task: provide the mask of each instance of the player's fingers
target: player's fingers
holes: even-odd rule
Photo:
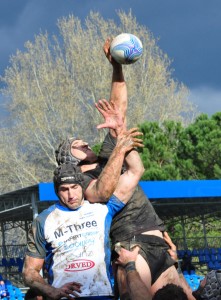
[[[133,148],[137,147],[140,148],[144,148],[144,145],[140,143],[134,143]]]
[[[138,128],[132,128],[126,132],[125,131],[125,135],[135,136],[139,135],[143,136],[143,134],[144,133],[140,132]]]
[[[106,110],[110,108],[111,108],[107,100],[105,99],[101,99],[99,100],[98,101],[98,106],[104,110]]]
[[[133,137],[130,139],[134,142],[143,143],[143,140],[139,138]]]
[[[105,99],[102,99],[101,101],[100,99],[102,107],[109,110],[113,108],[112,107],[109,102]]]
[[[132,252],[136,254],[138,254],[140,249],[140,247],[138,246],[136,246],[132,248]]]
[[[103,114],[105,113],[105,109],[104,111],[103,106],[102,108],[99,104],[95,103],[95,106],[100,113]]]
[[[139,136],[143,136],[143,133],[138,131],[137,131],[130,133],[130,136],[133,137]]]
[[[95,127],[98,129],[107,128],[111,128],[110,125],[108,125],[105,123],[101,124],[100,124]]]
[[[108,48],[109,50],[111,40],[109,36],[105,41],[103,46],[103,50],[106,55],[108,51]]]
[[[132,133],[139,130],[137,127],[135,127],[130,129],[126,132],[128,133]]]

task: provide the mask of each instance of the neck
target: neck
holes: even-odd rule
[[[80,166],[81,170],[82,174],[83,173],[96,168],[97,164],[98,163],[92,163],[94,164],[82,165]]]

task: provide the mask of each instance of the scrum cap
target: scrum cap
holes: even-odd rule
[[[81,161],[81,160],[72,155],[71,150],[71,145],[74,140],[76,140],[75,136],[70,138],[68,138],[61,143],[58,148],[55,152],[56,162],[57,160],[58,165],[70,163],[73,165],[77,166]]]
[[[67,184],[79,184],[82,188],[84,191],[84,179],[79,167],[72,165],[74,164],[68,163],[70,164],[63,164],[57,167],[54,172],[54,176],[53,180],[54,184],[54,188],[57,195],[58,191],[59,186],[66,183]]]
[[[195,298],[197,299],[216,300],[221,300],[221,270],[211,270],[206,276],[206,283],[204,287],[205,288],[199,288],[199,290],[194,292],[193,291],[193,296],[197,297]]]

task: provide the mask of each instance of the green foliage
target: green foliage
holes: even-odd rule
[[[97,155],[99,154],[102,144],[100,143],[98,144],[97,144],[93,146],[92,147],[93,152]]]
[[[221,174],[221,125],[220,127],[221,119],[221,114],[219,111],[210,118],[207,115],[203,114],[198,117],[194,123],[188,126],[183,134],[180,138],[180,145],[178,153],[181,162],[182,168],[181,174],[183,179],[219,179]]]
[[[139,151],[145,168],[144,174],[142,178],[144,180],[178,180],[201,179],[219,179],[221,174],[221,128],[220,124],[221,120],[221,112],[215,114],[210,118],[204,114],[200,115],[195,121],[185,128],[180,122],[170,121],[166,121],[161,124],[154,122],[146,122],[140,125],[140,129],[144,136],[144,148]]]
[[[144,164],[145,170],[142,180],[162,180],[181,179],[179,168],[177,168],[177,149],[179,145],[179,137],[182,131],[184,130],[180,122],[170,121],[165,121],[161,126],[156,122],[146,122],[139,127],[144,136],[144,143],[145,147],[140,150],[141,157]]]

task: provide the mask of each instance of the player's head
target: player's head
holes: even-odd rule
[[[155,300],[172,300],[170,299],[177,300],[188,300],[187,296],[181,287],[174,284],[168,284],[164,286],[155,293],[152,299]]]
[[[197,290],[193,292],[193,296],[197,299],[196,300],[206,299],[204,300],[221,300],[221,270],[213,270],[211,271],[210,271],[200,283],[200,284]]]
[[[54,185],[54,189],[60,200],[61,204],[71,209],[75,209],[79,207],[83,202],[83,197],[84,183],[83,185],[84,180],[83,175],[80,170],[79,167],[75,166],[72,164],[64,164],[57,167],[54,172],[54,179],[53,177]]]
[[[69,138],[68,138],[61,143],[58,148],[55,152],[56,160],[58,164],[59,165],[63,164],[70,163],[76,166],[79,165],[84,162],[85,163],[92,163],[96,161],[97,157],[95,153],[94,153],[86,142],[80,139],[77,139],[73,137]]]

